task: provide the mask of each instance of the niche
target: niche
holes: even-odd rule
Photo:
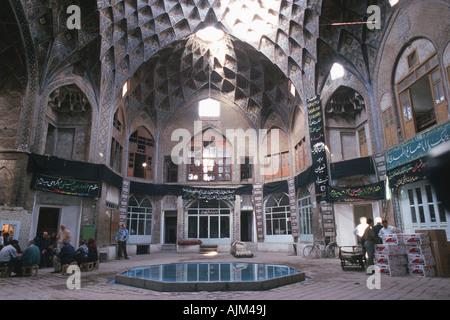
[[[50,96],[47,111],[47,130],[44,154],[54,155],[61,158],[87,162],[89,153],[89,146],[91,122],[91,107],[88,100],[82,91],[75,85],[68,85],[56,89]]]

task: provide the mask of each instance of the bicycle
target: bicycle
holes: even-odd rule
[[[336,257],[336,253],[339,247],[338,247],[336,242],[330,242],[328,245],[324,246],[317,242],[315,242],[311,245],[306,245],[303,250],[303,256],[308,259],[317,259],[322,257],[327,258],[334,258]],[[320,248],[324,247],[324,249]]]

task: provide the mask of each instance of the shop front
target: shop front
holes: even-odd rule
[[[446,123],[419,135],[388,151],[386,155],[389,184],[393,191],[394,201],[394,207],[398,226],[402,226],[402,232],[411,233],[421,229],[442,229],[446,230],[447,238],[450,239],[450,230],[449,223],[450,217],[449,212],[445,210],[443,205],[438,198],[436,192],[428,179],[429,172],[428,167],[428,154],[431,149],[442,144],[450,139],[450,123]]]

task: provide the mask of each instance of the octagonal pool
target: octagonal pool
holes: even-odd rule
[[[159,291],[173,292],[200,291],[250,291],[265,290],[305,280],[305,274],[290,267],[283,265],[264,264],[256,263],[228,262],[207,263],[204,262],[200,263],[185,263],[169,264],[137,267],[116,275],[114,283]]]

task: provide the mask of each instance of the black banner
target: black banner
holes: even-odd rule
[[[308,120],[311,146],[312,162],[312,168],[314,176],[316,199],[319,202],[326,199],[326,187],[329,183],[328,179],[328,174],[324,132],[324,123],[322,115],[322,110],[320,98],[317,96],[307,100]]]
[[[331,202],[343,202],[362,201],[381,200],[385,198],[385,192],[384,181],[380,182],[369,185],[357,187],[338,187],[328,186],[327,189],[328,200]]]
[[[253,186],[250,184],[235,188],[209,188],[193,187],[181,185],[170,185],[145,183],[133,181],[130,181],[130,193],[137,194],[145,194],[161,196],[170,195],[181,196],[185,199],[224,200],[234,200],[236,195],[251,195]]]
[[[183,191],[182,198],[186,200],[196,199],[197,200],[225,200],[232,201],[235,199],[235,195],[236,189],[229,189],[203,188],[187,187],[183,187],[182,190]]]
[[[119,189],[119,191],[122,187],[123,178],[119,175],[115,173],[104,164],[97,164],[86,162],[62,159],[55,156],[50,156],[40,155],[32,153],[29,157],[27,168],[27,172],[32,172],[36,174],[40,174],[55,177],[62,177],[70,180],[93,181],[103,181]]]
[[[101,183],[92,181],[85,181],[56,177],[48,176],[39,174],[35,174],[32,184],[32,188],[39,190],[56,193],[67,195],[85,197],[100,197],[101,189]]]

